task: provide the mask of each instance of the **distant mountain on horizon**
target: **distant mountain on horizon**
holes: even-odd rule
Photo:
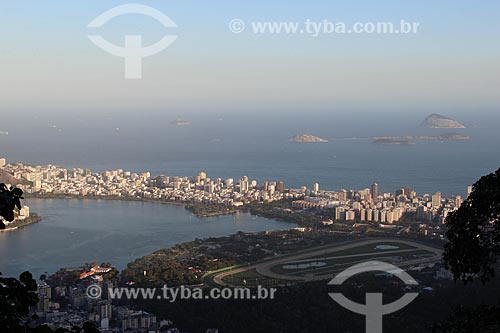
[[[16,178],[9,173],[3,170],[0,170],[0,183],[3,183],[13,185],[24,184],[26,181],[21,180]]]
[[[466,126],[451,118],[438,114],[432,114],[428,116],[427,116],[421,124],[421,126],[429,128],[454,128],[456,129],[461,128],[466,128]]]

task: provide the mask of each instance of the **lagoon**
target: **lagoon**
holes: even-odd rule
[[[30,271],[36,279],[45,272],[52,273],[63,267],[77,267],[87,262],[111,262],[114,267],[122,270],[131,261],[162,248],[170,247],[176,244],[200,238],[229,235],[239,231],[250,232],[295,228],[295,224],[277,221],[256,216],[246,213],[213,217],[196,217],[182,206],[149,202],[69,199],[28,199],[23,203],[44,218],[41,222],[17,230],[0,233],[0,271],[5,276],[15,276],[26,270]]]

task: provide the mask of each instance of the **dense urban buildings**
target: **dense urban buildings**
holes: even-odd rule
[[[222,179],[212,179],[203,171],[194,177],[158,175],[153,177],[149,172],[136,173],[120,169],[95,173],[88,169],[79,168],[69,169],[53,165],[33,166],[18,163],[7,164],[2,168],[18,179],[25,179],[27,184],[21,186],[28,195],[85,197],[92,198],[107,197],[137,200],[158,200],[172,202],[189,203],[221,204],[230,207],[238,207],[254,202],[272,202],[284,199],[293,200],[292,207],[307,209],[335,209],[335,220],[365,223],[392,224],[399,221],[407,214],[411,214],[417,221],[443,223],[448,213],[458,208],[464,199],[460,196],[443,197],[441,193],[417,195],[411,188],[405,187],[393,193],[382,193],[379,189],[379,184],[373,183],[370,188],[358,190],[342,189],[338,191],[320,190],[320,184],[314,183],[311,190],[305,186],[298,189],[286,189],[283,181],[264,180],[261,184],[245,175],[236,181],[232,178]],[[21,215],[29,214],[28,207]]]
[[[303,186],[297,189],[286,188],[283,181],[264,180],[260,183],[245,176],[238,179],[211,179],[204,171],[193,177],[152,175],[148,172],[136,173],[118,169],[98,173],[82,168],[68,169],[54,165],[32,166],[19,163],[9,165],[5,159],[0,159],[5,164],[0,168],[22,182],[18,185],[28,195],[46,197],[108,198],[128,200],[149,200],[182,203],[198,203],[208,205],[223,205],[229,207],[237,207],[255,204],[280,202],[286,199],[291,209],[315,216],[333,212],[332,218],[321,220],[322,227],[333,227],[337,224],[352,225],[354,230],[360,226],[377,226],[382,229],[396,227],[404,229],[400,222],[410,219],[424,228],[418,235],[428,236],[427,232],[443,223],[448,213],[458,208],[464,199],[460,196],[443,197],[441,193],[419,195],[408,186],[391,193],[381,191],[378,183],[374,183],[368,188],[358,190],[342,189],[336,191],[320,189],[320,183],[313,183],[312,187]],[[155,315],[114,303],[105,295],[95,299],[88,298],[86,287],[95,282],[103,288],[113,287],[112,283],[102,278],[113,270],[108,266],[90,264],[84,267],[64,269],[52,276],[52,286],[44,280],[39,281],[38,291],[39,301],[34,311],[39,318],[38,323],[45,323],[53,327],[81,326],[86,321],[95,322],[102,332],[159,332],[161,327],[168,327],[172,324],[165,318],[158,319]],[[54,276],[75,276],[73,283],[54,283]],[[17,219],[25,218],[30,214],[29,207],[24,206]],[[450,279],[450,272],[441,269],[440,278]],[[300,227],[293,230],[305,232],[308,228]],[[179,332],[174,328],[169,328],[167,332]]]

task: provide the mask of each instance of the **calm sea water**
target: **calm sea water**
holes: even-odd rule
[[[276,221],[240,213],[236,215],[205,218],[197,218],[180,206],[152,203],[98,200],[28,199],[25,203],[44,218],[42,222],[13,231],[0,233],[0,271],[3,275],[14,276],[28,269],[36,277],[45,272],[53,272],[62,267],[77,267],[86,262],[110,262],[119,269],[125,268],[127,263],[161,248],[169,247],[179,243],[212,236],[220,236],[232,234],[238,231],[253,231],[278,230],[292,228],[294,224]]]
[[[282,180],[290,187],[311,186],[317,181],[323,189],[338,190],[342,188],[362,189],[377,181],[382,191],[392,192],[405,186],[413,187],[420,194],[440,191],[446,194],[465,194],[467,186],[483,175],[500,168],[500,115],[496,113],[443,113],[473,127],[461,130],[427,129],[418,126],[428,112],[359,113],[315,112],[240,114],[232,113],[182,114],[178,116],[193,123],[189,126],[176,126],[169,123],[177,117],[159,112],[103,112],[98,115],[82,112],[76,114],[70,111],[56,115],[42,112],[36,116],[21,115],[2,121],[0,130],[9,131],[9,135],[0,135],[0,154],[12,161],[19,161],[35,165],[53,163],[68,167],[88,167],[95,171],[120,168],[132,171],[149,171],[156,174],[191,176],[205,170],[211,178],[239,178],[245,175],[257,180]],[[368,137],[380,135],[437,135],[454,132],[471,135],[472,141],[422,142],[412,146],[375,146]],[[297,144],[286,141],[296,133],[307,133],[330,139],[327,144]]]

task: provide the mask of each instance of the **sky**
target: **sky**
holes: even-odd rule
[[[495,0],[473,1],[456,0],[434,1],[259,1],[196,1],[190,0],[134,1],[158,9],[177,24],[177,28],[166,28],[152,18],[142,15],[126,15],[114,18],[98,29],[86,27],[90,22],[106,10],[130,2],[97,0],[75,1],[57,1],[17,0],[0,2],[0,112],[4,118],[13,117],[18,110],[28,114],[46,110],[50,112],[79,113],[99,117],[103,110],[159,112],[178,114],[179,110],[276,112],[322,110],[332,112],[339,110],[367,111],[380,110],[428,110],[495,111],[500,103],[500,43],[500,2]],[[412,21],[420,23],[418,33],[409,35],[347,34],[323,34],[316,37],[305,34],[254,34],[251,30],[251,21],[303,22],[307,20],[345,22]],[[125,35],[142,35],[144,45],[153,44],[165,35],[176,34],[177,40],[159,54],[143,59],[142,80],[124,80],[124,59],[105,53],[88,39],[90,33],[100,34],[111,43],[123,45]],[[246,22],[246,30],[236,35],[230,31],[229,24],[234,18]]]

